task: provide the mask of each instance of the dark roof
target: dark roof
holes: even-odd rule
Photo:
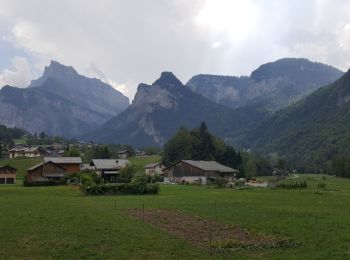
[[[37,169],[37,168],[42,166],[44,165],[43,161],[42,163],[40,163],[31,167],[27,169],[27,171],[31,171]],[[64,170],[64,168],[58,164],[55,163],[51,161],[47,161],[47,162],[44,163],[47,164],[52,164]]]
[[[97,170],[110,169],[121,169],[125,167],[128,163],[131,163],[128,160],[124,159],[93,159],[91,163],[90,164],[91,166],[95,166]]]
[[[150,163],[144,166],[145,169],[151,169],[156,167],[162,163],[158,162],[156,163]]]
[[[44,162],[48,162],[50,161],[57,164],[82,164],[82,160],[81,157],[44,157]]]
[[[228,173],[233,172],[238,173],[239,171],[237,170],[221,164],[215,161],[204,161],[186,160],[182,160],[182,162],[183,162],[190,165],[205,171],[213,171],[225,173],[225,172]]]
[[[127,150],[121,150],[123,151],[118,151],[118,154],[122,154],[129,153],[129,154],[131,153]]]
[[[18,170],[17,169],[11,166],[7,165],[1,165],[0,168],[10,168],[14,170]]]

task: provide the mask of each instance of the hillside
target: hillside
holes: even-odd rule
[[[64,66],[56,62],[52,61],[50,66],[46,67],[43,76],[37,80],[33,81],[30,87],[26,88],[19,88],[8,86],[3,87],[0,91],[0,123],[9,126],[22,128],[32,133],[38,133],[43,131],[50,135],[57,135],[69,138],[75,137],[91,131],[106,121],[119,113],[129,105],[128,98],[124,96],[110,86],[96,79],[90,79],[80,75],[71,67]]]
[[[83,138],[89,140],[106,143],[124,143],[133,145],[137,147],[148,146],[159,146],[164,144],[177,130],[181,126],[192,128],[197,127],[202,121],[206,122],[211,132],[225,139],[230,138],[233,131],[252,126],[258,121],[258,118],[265,118],[265,111],[250,111],[250,109],[243,109],[240,111],[234,111],[216,103],[192,91],[181,83],[171,72],[163,72],[160,78],[151,85],[141,84],[138,87],[137,93],[133,102],[129,108],[119,115],[107,122],[95,131]]]
[[[229,76],[205,75],[197,75],[191,78],[187,84],[192,90],[220,104],[233,108],[248,106],[253,106],[268,110],[272,113],[297,101],[309,94],[320,87],[333,82],[341,77],[343,72],[330,66],[320,63],[310,61],[306,59],[286,58],[262,65],[259,68],[252,72],[250,76],[239,77]]]
[[[349,132],[350,126],[350,73],[349,71],[334,83],[321,88],[303,100],[292,106],[276,113],[272,118],[267,120],[261,125],[247,135],[242,144],[244,147],[251,148],[261,153],[277,153],[285,158],[301,167],[322,167],[323,163],[338,154],[350,154],[350,136]]]

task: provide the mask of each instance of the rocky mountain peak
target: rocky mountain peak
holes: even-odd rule
[[[60,74],[71,74],[75,75],[78,74],[76,70],[71,66],[66,66],[56,61],[52,60],[51,61],[49,65],[50,66],[46,66],[44,71],[44,75],[47,74],[57,73]]]
[[[152,85],[155,86],[153,85],[163,86],[168,87],[166,86],[175,87],[179,87],[183,86],[182,82],[171,72],[170,72],[164,71],[166,72],[162,72],[160,78],[155,81]]]

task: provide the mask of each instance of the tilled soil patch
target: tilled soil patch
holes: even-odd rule
[[[204,249],[210,249],[217,252],[225,251],[252,250],[267,248],[288,247],[295,247],[300,244],[291,241],[291,240],[270,235],[254,232],[243,228],[235,227],[195,215],[185,213],[179,210],[161,209],[145,209],[144,211],[141,209],[127,209],[126,212],[133,217],[144,220],[144,222],[161,229],[170,234],[188,241],[195,246]]]

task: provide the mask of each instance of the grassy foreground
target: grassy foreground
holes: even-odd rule
[[[2,259],[24,258],[29,259],[72,259],[76,258],[93,259],[211,259],[232,258],[233,255],[209,255],[207,251],[200,250],[185,241],[169,235],[163,231],[143,223],[139,220],[128,217],[123,210],[127,208],[140,208],[144,202],[145,208],[173,208],[205,216],[215,216],[214,205],[215,201],[218,221],[264,233],[288,237],[303,244],[297,248],[266,249],[255,251],[244,251],[234,255],[238,258],[301,259],[343,259],[350,258],[350,181],[328,177],[327,182],[327,190],[321,191],[316,188],[309,188],[305,190],[285,190],[251,189],[242,190],[220,189],[190,186],[162,185],[160,194],[147,196],[83,196],[76,188],[67,186],[57,187],[23,187],[19,185],[0,186],[0,221],[1,225],[0,250]],[[308,176],[310,182],[317,183],[318,176]]]

